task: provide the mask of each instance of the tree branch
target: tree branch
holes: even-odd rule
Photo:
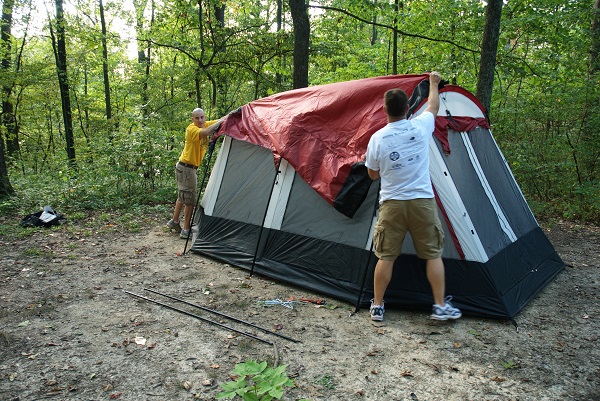
[[[426,40],[436,42],[441,42],[450,44],[460,49],[470,52],[475,53],[479,53],[479,51],[467,48],[457,43],[450,40],[444,39],[439,39],[433,38],[418,34],[414,34],[410,33],[400,30],[394,27],[367,20],[351,13],[343,9],[328,6],[324,6],[308,5],[308,7],[313,8],[329,10],[336,11],[342,13],[367,24],[384,28],[394,31],[402,35]]]

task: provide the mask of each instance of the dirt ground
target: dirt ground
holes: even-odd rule
[[[192,253],[178,257],[186,242],[165,228],[162,220],[144,221],[139,232],[125,232],[117,221],[95,224],[91,231],[84,222],[24,233],[15,221],[15,233],[0,237],[0,400],[214,400],[236,364],[252,359],[285,366],[295,385],[285,392],[283,400],[521,400],[600,400],[600,228],[560,222],[544,229],[567,266],[515,319],[519,330],[511,322],[468,317],[451,322],[432,321],[421,311],[387,310],[384,324],[371,323],[365,308],[354,315],[352,306],[300,288],[293,288]],[[147,290],[164,293],[259,326],[253,327],[164,297]],[[264,301],[287,300],[291,297],[324,300],[326,305],[294,303],[292,308],[281,303]],[[129,294],[125,290],[184,310],[188,315]],[[224,328],[218,324],[251,334],[258,339]]]

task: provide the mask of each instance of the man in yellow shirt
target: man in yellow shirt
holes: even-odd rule
[[[206,121],[206,114],[201,108],[197,108],[192,111],[192,123],[186,128],[184,148],[175,167],[175,171],[178,188],[178,195],[173,216],[171,220],[166,224],[168,228],[180,230],[180,238],[188,238],[196,195],[197,181],[197,171],[198,167],[201,163],[209,143],[209,137],[217,131],[224,117],[218,120]],[[183,227],[181,227],[179,220],[183,208],[184,222]]]

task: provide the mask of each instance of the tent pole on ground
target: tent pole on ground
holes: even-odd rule
[[[165,294],[148,288],[144,288],[144,290],[185,304],[217,315],[231,320],[236,322],[241,323],[260,330],[266,333],[268,333],[288,340],[297,343],[302,342],[299,340],[297,340],[279,333],[273,332],[273,331],[259,326],[252,323],[223,313],[203,306],[186,301],[182,299]]]
[[[133,296],[144,300],[164,307],[171,310],[187,315],[206,322],[213,324],[220,327],[237,333],[257,340],[268,344],[273,345],[273,342],[256,336],[250,333],[245,332],[209,319],[191,313],[186,311],[141,295],[126,290],[122,290],[126,293]]]

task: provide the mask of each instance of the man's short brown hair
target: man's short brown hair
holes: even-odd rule
[[[404,90],[400,89],[390,89],[385,93],[384,98],[384,104],[388,115],[394,117],[400,117],[405,115],[407,111],[408,101],[408,96]]]

